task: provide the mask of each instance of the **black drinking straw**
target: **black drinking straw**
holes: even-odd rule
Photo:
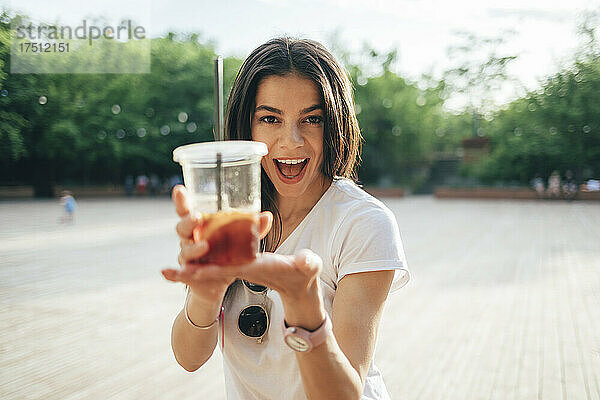
[[[214,90],[215,112],[215,129],[214,131],[215,141],[224,141],[223,116],[223,60],[221,56],[217,56],[214,63],[215,69],[215,85]],[[222,211],[222,155],[219,151],[216,156],[216,179],[217,201],[217,207],[218,211]]]

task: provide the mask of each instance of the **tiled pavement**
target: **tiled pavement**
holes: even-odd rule
[[[600,205],[592,203],[438,200],[427,196],[384,200],[397,216],[414,280],[388,300],[375,357],[393,399],[600,399]],[[158,271],[165,265],[175,265],[178,244],[174,231],[176,218],[168,199],[125,199],[117,200],[80,200],[75,225],[57,225],[61,207],[54,201],[0,202],[0,399],[224,399],[224,384],[219,350],[199,371],[190,374],[177,365],[170,350],[170,326],[185,297],[182,287],[165,282]]]

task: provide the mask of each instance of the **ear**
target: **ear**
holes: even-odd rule
[[[269,211],[265,211],[260,213],[259,220],[259,238],[262,239],[266,236],[271,229],[272,228],[273,218],[273,214]]]

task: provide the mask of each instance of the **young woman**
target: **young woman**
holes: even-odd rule
[[[263,212],[259,221],[263,251],[252,264],[237,266],[198,266],[193,262],[209,251],[207,243],[192,241],[192,230],[201,222],[189,213],[185,188],[178,185],[172,193],[176,209],[181,219],[176,228],[181,239],[180,270],[170,269],[162,271],[166,279],[189,285],[187,301],[172,325],[172,346],[177,362],[189,371],[195,371],[209,359],[218,342],[222,343],[227,399],[389,399],[382,375],[373,362],[379,322],[388,293],[405,285],[409,276],[395,217],[383,204],[356,186],[353,181],[360,152],[361,137],[353,106],[351,85],[342,67],[322,45],[314,41],[279,38],[265,43],[252,52],[241,67],[230,96],[226,118],[226,131],[229,138],[259,141],[267,145],[269,152],[262,160],[262,192]]]

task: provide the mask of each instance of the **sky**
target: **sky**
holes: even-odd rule
[[[233,55],[243,58],[255,47],[272,37],[284,34],[312,38],[329,45],[333,34],[337,34],[338,41],[350,50],[358,51],[365,44],[380,51],[398,50],[399,56],[393,69],[410,80],[416,81],[424,73],[438,74],[456,63],[447,54],[447,48],[458,43],[456,32],[460,31],[473,33],[481,37],[502,37],[506,40],[501,50],[504,55],[519,55],[508,71],[529,89],[537,87],[539,80],[551,74],[570,60],[579,42],[576,28],[585,10],[600,11],[600,0],[527,0],[456,0],[452,1],[428,0],[295,0],[224,0],[218,1],[164,0],[109,0],[85,3],[79,0],[0,0],[0,8],[6,7],[23,12],[36,20],[50,22],[58,20],[64,24],[78,24],[85,16],[102,15],[111,19],[130,18],[145,27],[152,37],[163,36],[167,31],[184,32],[199,32],[202,39],[214,41],[218,52],[225,56]]]

